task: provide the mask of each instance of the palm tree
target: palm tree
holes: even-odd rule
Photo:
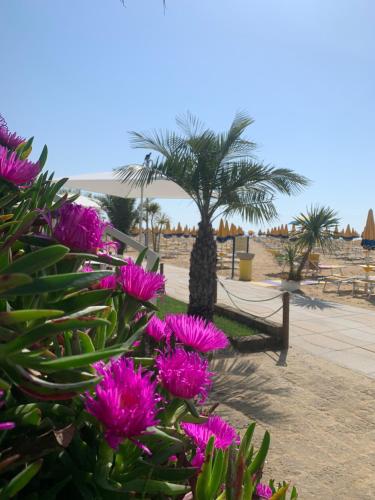
[[[302,213],[290,223],[295,225],[297,229],[296,240],[296,244],[301,253],[301,257],[300,262],[295,274],[298,282],[302,277],[302,272],[305,267],[310,255],[315,247],[320,247],[323,251],[331,249],[333,243],[335,226],[339,224],[340,220],[336,212],[329,207],[321,206],[313,206],[309,209],[307,209],[306,214]]]
[[[143,220],[146,226],[145,229],[145,238],[146,246],[150,245],[149,244],[149,230],[151,227],[151,232],[153,248],[155,251],[155,239],[154,235],[155,231],[155,223],[156,217],[160,214],[161,210],[161,206],[156,202],[153,199],[147,198],[143,204],[142,210],[143,214]],[[141,209],[140,204],[137,209],[137,214],[138,212],[137,219],[139,223]]]
[[[125,234],[129,234],[130,229],[132,228],[137,218],[137,214],[135,210],[135,200],[122,198],[115,196],[108,195],[100,199],[102,207],[107,213],[110,220],[114,227]],[[119,253],[122,255],[125,245],[120,242]]]
[[[224,133],[217,133],[207,128],[195,117],[189,114],[176,120],[182,133],[153,131],[150,135],[131,131],[133,147],[156,151],[160,156],[155,163],[149,162],[139,169],[123,168],[119,170],[119,177],[125,181],[131,181],[136,185],[146,185],[158,178],[164,178],[174,181],[188,193],[197,206],[201,218],[196,239],[191,254],[189,288],[190,295],[188,313],[212,319],[216,286],[216,244],[213,232],[212,223],[217,217],[238,214],[250,222],[263,222],[272,220],[277,214],[274,202],[275,193],[291,195],[309,183],[306,178],[288,169],[269,166],[256,161],[253,155],[256,145],[242,137],[245,130],[254,121],[244,113],[237,113],[228,131]]]

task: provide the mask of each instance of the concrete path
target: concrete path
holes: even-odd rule
[[[375,379],[375,311],[310,298],[294,294],[291,299],[290,320],[290,346],[300,348],[308,353],[322,358]],[[272,288],[264,287],[247,282],[234,281],[220,278],[229,292],[242,298],[257,301],[279,296],[280,292]],[[189,297],[188,286],[188,270],[166,264],[164,270],[167,280],[167,294],[179,300],[187,302]],[[281,303],[281,297],[263,302],[249,302],[231,297],[236,305],[246,312],[265,317],[280,307]],[[218,303],[234,306],[223,288],[218,285]],[[269,318],[275,321],[281,321],[281,311]]]

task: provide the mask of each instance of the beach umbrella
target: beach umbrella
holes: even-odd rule
[[[232,222],[229,230],[229,234],[231,238],[235,238],[237,235],[237,228]]]
[[[219,243],[223,243],[228,240],[228,235],[229,231],[226,229],[227,223],[225,225],[222,218],[220,221],[218,233],[217,231],[217,240]]]
[[[283,225],[285,226],[281,226],[281,230],[280,233],[281,237],[285,239],[289,237],[289,233],[287,224]]]
[[[183,233],[184,238],[188,238],[190,237],[190,233],[189,229],[187,225],[185,225]]]
[[[165,228],[162,232],[163,233],[163,237],[168,239],[172,237],[173,235],[170,225],[169,221],[168,221]]]
[[[368,213],[366,224],[364,230],[362,234],[362,239],[361,243],[362,247],[366,249],[367,250],[375,250],[375,224],[373,211],[371,208]]]
[[[339,225],[336,225],[333,233],[333,237],[336,239],[339,239],[340,237],[340,232],[338,226]]]
[[[194,225],[190,233],[190,234],[192,238],[196,238],[197,236],[197,231]]]
[[[229,225],[227,220],[226,220],[224,225],[224,229],[226,234],[226,238],[229,239],[230,235],[230,230]]]
[[[137,186],[130,182],[121,182],[118,172],[118,168],[111,171],[99,172],[72,176],[65,182],[64,187],[80,189],[91,192],[116,196],[124,198],[140,198],[140,235],[142,234],[143,208],[143,202],[145,198],[176,199],[190,199],[190,196],[179,186],[175,183],[167,179],[163,178],[158,179],[146,186]],[[127,169],[136,170],[142,168],[142,165],[128,165]],[[60,179],[54,179],[55,182]]]
[[[342,238],[346,241],[352,241],[354,238],[352,231],[349,224],[348,224],[345,230],[344,232],[343,230]]]
[[[175,231],[175,235],[179,238],[183,236],[183,230],[181,225],[180,222],[178,222],[177,227]]]

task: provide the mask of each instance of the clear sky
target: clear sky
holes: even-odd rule
[[[26,136],[35,135],[36,151],[46,142],[50,152],[47,166],[59,176],[106,170],[132,162],[142,162],[145,152],[131,149],[127,130],[145,131],[155,128],[173,128],[175,116],[189,110],[217,130],[228,128],[236,110],[246,110],[255,120],[247,136],[259,144],[258,158],[275,165],[294,169],[312,179],[313,184],[298,197],[278,199],[277,206],[283,223],[312,203],[328,204],[337,210],[345,223],[350,223],[362,231],[368,209],[375,206],[375,0],[168,0],[165,14],[161,0],[125,0],[126,8],[117,0],[0,0],[0,45],[1,49],[0,110],[11,128]],[[191,201],[165,201],[161,204],[175,222],[196,224],[198,216]]]

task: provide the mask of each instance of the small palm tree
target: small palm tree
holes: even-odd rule
[[[137,218],[137,214],[135,208],[135,199],[130,199],[122,198],[115,196],[108,195],[100,199],[102,207],[107,213],[110,220],[114,227],[125,234],[129,234],[130,229],[132,228]],[[125,248],[124,243],[119,243],[119,253],[122,254]]]
[[[302,277],[302,273],[308,261],[310,255],[315,247],[320,247],[323,251],[331,249],[333,243],[335,226],[339,224],[340,220],[336,212],[329,207],[321,206],[313,206],[309,209],[307,209],[306,214],[302,213],[290,223],[295,225],[297,229],[296,240],[296,244],[301,253],[301,257],[299,265],[296,271],[296,280],[300,281]]]
[[[308,183],[306,178],[288,169],[269,166],[256,161],[253,155],[256,145],[242,137],[245,130],[254,121],[244,113],[238,113],[233,121],[228,131],[224,133],[217,133],[207,128],[196,118],[189,114],[176,120],[182,134],[168,132],[164,133],[156,131],[149,135],[136,132],[131,132],[133,147],[156,151],[160,156],[155,163],[147,162],[141,169],[121,168],[118,175],[125,181],[131,181],[137,185],[146,185],[158,178],[165,178],[175,182],[188,193],[197,206],[201,218],[196,239],[191,253],[189,289],[190,295],[188,313],[194,315],[199,315],[212,320],[216,287],[216,244],[213,232],[212,223],[217,217],[238,214],[250,222],[266,222],[274,218],[277,212],[274,203],[275,194],[280,193],[290,195],[297,192]]]

